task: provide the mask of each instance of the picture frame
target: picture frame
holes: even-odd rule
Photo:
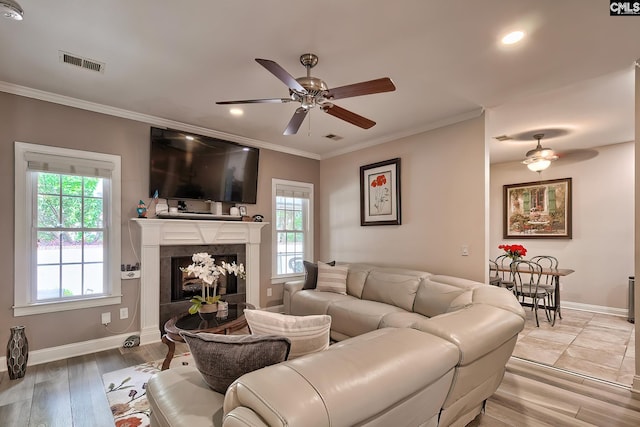
[[[239,211],[240,216],[247,216],[247,207],[243,205],[240,205],[239,207],[238,205]]]
[[[360,167],[360,200],[361,226],[382,225],[401,225],[401,167],[400,157],[366,165]]]
[[[572,178],[564,178],[551,180],[504,185],[503,200],[503,239],[513,238],[522,239],[572,239]]]

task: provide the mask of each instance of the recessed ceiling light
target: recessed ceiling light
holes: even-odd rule
[[[188,134],[185,138],[188,140],[194,140],[194,137],[189,135]]]
[[[233,108],[229,110],[231,115],[238,116],[242,116],[243,114],[243,110],[238,108]]]
[[[525,34],[523,31],[514,31],[502,37],[502,43],[507,45],[514,44],[522,40]]]

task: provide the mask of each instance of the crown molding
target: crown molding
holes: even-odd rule
[[[324,154],[320,159],[327,159],[374,146],[412,136],[442,127],[469,120],[480,116],[486,110],[482,107],[481,107],[456,115],[447,117],[443,119],[431,122],[416,130],[406,131],[408,132],[395,134],[385,137],[376,139],[360,144],[351,146]]]
[[[103,114],[146,123],[155,126],[177,129],[197,134],[223,139],[250,146],[313,159],[320,160],[321,156],[317,154],[240,136],[172,120],[92,102],[44,91],[0,81],[0,91],[11,94],[71,107]]]

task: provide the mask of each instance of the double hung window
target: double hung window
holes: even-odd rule
[[[15,315],[22,315],[120,303],[120,279],[119,275],[120,243],[120,157],[116,156],[16,142],[15,267]]]
[[[313,260],[313,184],[293,181],[273,179],[272,187],[273,201],[273,211],[272,218],[274,218],[273,234],[274,250],[273,269],[272,267],[274,281],[284,278],[288,278],[304,274],[303,260]]]

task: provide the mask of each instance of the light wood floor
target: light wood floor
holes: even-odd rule
[[[102,374],[144,362],[163,358],[167,348],[160,343],[129,349],[116,349],[44,364],[28,367],[26,376],[19,380],[10,381],[5,371],[0,378],[0,427],[112,427],[113,421],[102,383]],[[640,395],[637,401],[628,389],[570,374],[517,359],[512,359],[508,365],[504,380],[497,392],[487,403],[486,412],[475,419],[469,426],[475,427],[580,426],[640,426]],[[178,345],[176,352],[189,351],[185,345]]]

